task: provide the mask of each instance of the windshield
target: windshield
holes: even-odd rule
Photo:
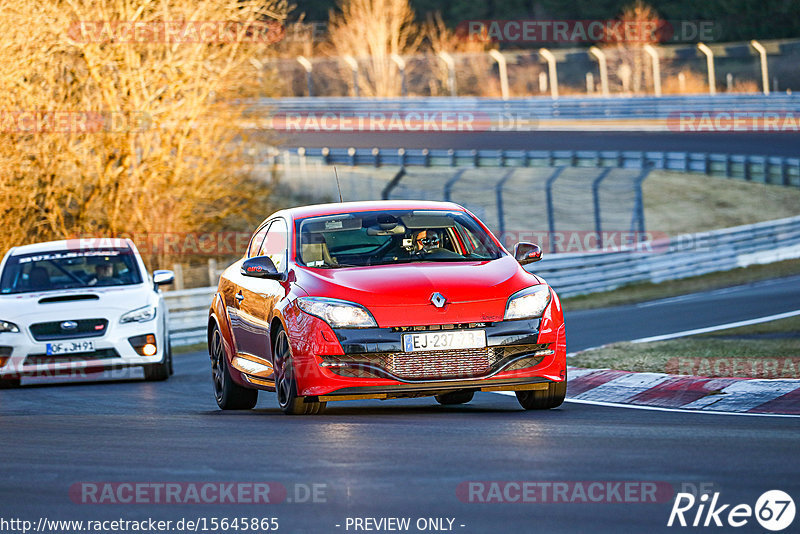
[[[128,285],[142,283],[142,277],[132,252],[128,249],[98,249],[75,251],[56,251],[14,256],[8,259],[0,279],[0,293],[4,294],[47,291],[65,289]]]
[[[330,268],[422,262],[456,262],[493,260],[501,256],[502,252],[489,235],[473,218],[463,212],[439,210],[396,210],[376,212],[358,212],[298,220],[298,263],[309,267]]]

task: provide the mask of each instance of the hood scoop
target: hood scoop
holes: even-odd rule
[[[93,300],[99,300],[99,296],[94,294],[75,294],[71,295],[65,295],[41,298],[37,303],[41,304],[57,303],[74,301]]]

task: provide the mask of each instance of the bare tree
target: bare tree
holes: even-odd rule
[[[0,248],[33,241],[79,235],[201,232],[216,229],[264,207],[268,191],[262,193],[251,175],[245,134],[237,125],[244,108],[237,99],[255,94],[264,88],[254,81],[263,74],[252,60],[270,46],[270,31],[277,31],[288,10],[284,0],[39,0],[0,0],[0,32],[4,36],[0,43],[0,110],[4,110],[0,148],[0,194],[2,198]],[[178,28],[166,29],[170,21],[185,21]],[[151,261],[167,262],[163,252]]]
[[[609,32],[606,36],[605,42],[609,56],[609,70],[616,73],[623,90],[627,92],[639,93],[645,91],[648,86],[652,85],[652,72],[648,65],[649,60],[644,48],[645,44],[657,45],[662,37],[665,30],[665,23],[653,8],[641,0],[638,0],[624,8],[619,18],[618,32]]]
[[[414,12],[407,0],[341,0],[338,10],[330,12],[329,38],[331,55],[341,57],[352,56],[360,62],[359,67],[363,73],[359,78],[360,93],[365,96],[397,96],[400,91],[400,79],[396,66],[391,58],[392,53],[400,55],[416,52],[420,42],[419,29],[414,20]]]

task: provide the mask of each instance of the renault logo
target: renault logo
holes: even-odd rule
[[[435,307],[439,308],[443,308],[447,302],[446,298],[440,293],[436,292],[431,295],[430,301]]]
[[[73,330],[77,328],[79,324],[75,321],[67,320],[69,321],[64,321],[60,323],[60,328],[63,330]]]

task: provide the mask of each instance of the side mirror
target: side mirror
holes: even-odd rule
[[[241,266],[240,273],[244,276],[259,278],[279,280],[283,277],[282,273],[279,273],[271,259],[267,256],[257,256],[244,261]]]
[[[170,270],[155,270],[153,273],[153,282],[155,286],[158,286],[170,284],[174,282],[174,272]]]
[[[542,254],[541,248],[536,244],[525,242],[520,242],[514,246],[514,258],[522,265],[524,265],[541,260]]]

